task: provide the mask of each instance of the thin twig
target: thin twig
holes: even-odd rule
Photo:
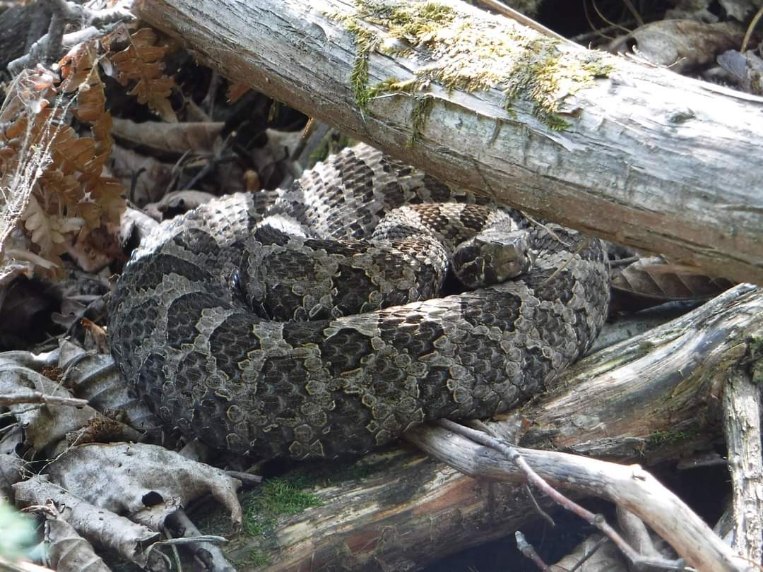
[[[649,565],[671,570],[681,570],[685,568],[683,560],[673,561],[660,558],[648,558],[641,555],[630,546],[615,529],[608,524],[602,515],[593,513],[568,498],[554,488],[532,469],[516,448],[504,442],[492,434],[470,428],[447,419],[440,419],[437,424],[448,430],[461,435],[477,443],[500,452],[516,464],[530,483],[543,492],[558,504],[597,528],[607,536],[632,563],[640,565]]]
[[[21,393],[9,395],[0,395],[0,405],[5,406],[21,404],[65,405],[80,408],[88,405],[88,400],[70,397],[57,396],[49,395],[35,391],[36,392]]]
[[[233,566],[229,563],[218,545],[229,542],[223,537],[206,535],[202,535],[193,522],[182,509],[169,515],[164,524],[164,532],[168,533],[169,525],[184,537],[163,542],[172,546],[181,545],[188,545],[194,557],[208,569],[221,571],[234,570]]]
[[[640,14],[630,0],[622,0],[628,10],[637,22],[638,26],[644,26],[644,21]]]
[[[641,257],[635,256],[625,258],[612,260],[609,261],[610,267],[614,267],[627,266],[634,263],[639,261]]]
[[[214,535],[199,535],[201,536],[187,537],[169,538],[161,541],[157,541],[156,544],[161,545],[192,545],[201,542],[217,544],[225,544],[229,542],[225,537]]]
[[[760,20],[763,15],[763,6],[761,6],[751,21],[745,33],[742,43],[740,47],[740,52],[743,53],[746,51],[753,32]]]
[[[525,537],[521,531],[516,531],[515,536],[517,547],[524,556],[532,561],[541,571],[546,572],[550,570],[549,566],[547,565],[537,553],[532,545],[528,543]]]
[[[227,470],[226,469],[225,473],[230,476],[239,480],[246,484],[252,485],[256,485],[261,483],[263,479],[262,476],[249,473],[241,471]]]
[[[614,40],[616,36],[609,36],[604,32],[619,31],[622,27],[619,25],[615,24],[601,28],[597,27],[592,18],[589,10],[587,0],[583,0],[583,12],[586,20],[591,30],[590,33],[610,41]]]
[[[544,511],[537,501],[529,485],[525,484],[524,486],[529,498],[533,504],[536,511],[540,516],[550,524],[550,526],[554,527],[557,525],[553,519],[548,513]]]
[[[631,31],[624,27],[616,23],[611,21],[607,18],[604,15],[600,10],[595,0],[591,0],[593,1],[591,3],[596,13],[607,25],[616,27],[624,31],[630,35]]]

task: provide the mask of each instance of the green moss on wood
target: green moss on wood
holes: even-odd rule
[[[434,98],[427,95],[415,95],[414,104],[411,114],[412,133],[411,136],[410,143],[412,146],[423,130],[434,105]]]
[[[527,101],[532,104],[533,114],[552,129],[564,129],[569,125],[559,112],[562,101],[580,88],[591,84],[595,78],[608,76],[613,68],[604,55],[586,51],[562,51],[557,40],[544,37],[504,19],[487,15],[466,15],[437,2],[411,2],[395,0],[357,0],[354,14],[332,15],[354,35],[357,52],[351,80],[357,104],[365,110],[372,99],[386,94],[415,94],[427,91],[433,81],[449,89],[469,92],[497,89],[505,94],[504,107],[510,114],[518,101]],[[387,55],[415,56],[417,61],[415,77],[389,78],[373,85],[369,84],[369,59],[372,51]],[[414,104],[412,120],[428,115],[434,100],[426,98],[426,114]],[[424,125],[420,124],[413,129],[420,132]]]
[[[368,82],[369,78],[368,69],[368,62],[371,51],[375,49],[377,44],[377,40],[372,33],[356,23],[349,21],[347,24],[347,29],[354,34],[357,52],[350,78],[352,88],[358,105],[361,109],[365,109],[370,99],[370,94],[368,88]]]
[[[665,445],[671,445],[684,442],[690,438],[691,434],[685,431],[675,430],[677,431],[656,431],[649,436],[647,443],[650,449]]]
[[[244,563],[248,569],[263,567],[270,564],[270,558],[267,553],[262,550],[257,548],[254,548],[250,550],[246,560]]]
[[[274,530],[278,517],[297,514],[311,507],[319,506],[321,502],[316,495],[304,490],[305,484],[298,479],[273,478],[267,481],[260,487],[244,498],[243,504],[244,512],[243,530],[251,536],[263,536]]]

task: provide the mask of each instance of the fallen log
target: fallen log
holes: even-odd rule
[[[324,0],[313,2],[293,0],[259,0],[242,3],[220,3],[213,0],[136,0],[133,10],[140,18],[180,40],[203,61],[235,82],[242,82],[407,161],[445,181],[491,192],[500,200],[534,215],[589,232],[604,238],[673,257],[677,261],[702,266],[708,273],[763,284],[763,170],[752,167],[763,131],[763,100],[679,76],[674,73],[560,42],[509,19],[491,15],[457,0],[398,2],[390,0]]]
[[[725,386],[736,367],[749,368],[747,346],[762,333],[763,295],[759,289],[740,285],[690,313],[646,333],[596,353],[576,364],[544,397],[489,425],[523,447],[554,449],[550,451],[522,449],[522,454],[540,475],[567,494],[598,496],[623,505],[668,540],[687,561],[700,570],[744,570],[716,537],[704,537],[709,530],[695,517],[665,501],[663,494],[645,497],[633,493],[640,485],[619,487],[603,478],[595,459],[586,464],[588,454],[620,463],[650,464],[709,449],[722,438],[722,399]],[[472,478],[447,465],[417,453],[399,451],[372,455],[357,462],[355,470],[363,473],[362,478],[339,478],[310,489],[322,504],[293,516],[280,517],[260,536],[240,535],[232,540],[229,556],[238,561],[254,550],[269,564],[267,570],[332,569],[352,570],[415,569],[444,556],[511,533],[539,516],[523,486],[524,476],[512,463],[492,450],[437,427],[426,426],[408,433],[408,440],[463,472],[487,478]],[[640,468],[618,467],[621,473],[639,479]],[[585,467],[601,478],[585,478]],[[583,454],[572,458],[556,451]]]

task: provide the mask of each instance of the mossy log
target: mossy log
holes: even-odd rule
[[[507,535],[539,516],[523,486],[524,477],[511,462],[493,451],[437,427],[424,426],[407,434],[410,441],[467,473],[488,475],[497,480],[473,478],[419,453],[401,450],[371,455],[354,464],[332,463],[330,467],[308,466],[297,470],[300,475],[319,473],[316,486],[304,486],[314,506],[291,516],[273,516],[268,527],[258,529],[259,535],[239,534],[230,545],[229,553],[242,569],[254,568],[252,558],[269,570],[389,570],[421,568],[432,560]],[[727,381],[738,368],[750,369],[748,346],[763,337],[763,291],[743,284],[694,311],[645,334],[600,351],[579,362],[540,399],[490,424],[494,431],[507,435],[521,446],[567,452],[625,463],[648,465],[710,450],[722,439],[722,397]],[[551,452],[523,449],[523,455],[541,476],[571,495],[592,495],[623,503],[677,548],[690,564],[706,561],[701,570],[724,559],[709,559],[729,548],[700,538],[701,522],[655,510],[656,498],[618,498],[619,491],[599,479],[587,480]],[[712,569],[737,571],[735,564]],[[348,477],[353,469],[363,474],[359,477]]]
[[[136,0],[133,11],[143,20],[182,41],[199,59],[232,80],[244,83],[428,171],[442,180],[493,193],[496,197],[531,214],[705,268],[710,273],[763,285],[763,170],[751,167],[763,130],[763,100],[679,76],[665,69],[645,66],[550,38],[507,18],[493,16],[457,0],[395,2],[391,0],[258,0],[223,3],[213,0]]]

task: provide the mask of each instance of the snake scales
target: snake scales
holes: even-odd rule
[[[261,223],[266,206],[258,195],[235,195],[209,203],[164,225],[137,249],[119,281],[110,306],[109,334],[112,352],[123,374],[167,425],[218,448],[263,456],[326,457],[362,452],[389,441],[416,424],[439,418],[478,418],[504,411],[531,397],[590,345],[604,320],[608,296],[607,266],[601,244],[562,226],[531,224],[514,211],[462,205],[480,201],[467,193],[450,190],[439,182],[362,144],[339,153],[306,174],[269,207],[267,224]],[[531,269],[514,280],[434,298],[443,280],[442,263],[454,244],[480,231],[484,225],[522,227],[533,262]],[[388,223],[383,213],[419,203],[403,222]],[[356,241],[384,224],[389,227],[382,240]],[[429,233],[418,239],[421,219],[427,219],[444,246]],[[470,266],[490,275],[489,257]]]

